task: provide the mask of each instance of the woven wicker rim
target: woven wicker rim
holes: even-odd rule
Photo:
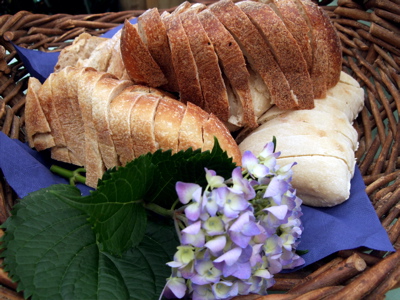
[[[343,70],[353,76],[365,90],[365,106],[354,124],[359,136],[359,148],[355,155],[366,186],[366,191],[395,249],[400,249],[400,223],[398,219],[400,212],[400,129],[398,112],[400,108],[400,0],[370,0],[366,2],[357,2],[349,0],[338,0],[337,6],[323,6],[336,28],[341,39],[344,59]],[[72,39],[85,31],[93,35],[99,35],[122,23],[126,19],[140,15],[144,11],[132,11],[87,15],[69,15],[65,14],[49,15],[33,14],[26,11],[21,11],[13,15],[0,15],[0,108],[0,130],[9,136],[25,142],[24,119],[25,92],[27,88],[27,72],[10,41],[25,48],[46,51],[58,51],[70,44]],[[329,294],[331,299],[361,299],[383,299],[386,292],[399,286],[400,275],[400,251],[389,253],[360,248],[338,252],[297,272],[275,276],[277,282],[270,290],[286,291],[288,297],[278,299],[293,299],[293,292],[304,299],[321,299]],[[10,214],[10,209],[18,198],[1,175],[0,180],[0,222],[3,223]],[[22,299],[22,294],[15,292],[16,288],[4,272],[0,272],[0,294],[7,299]],[[256,296],[250,299],[271,299],[272,295],[265,297]],[[208,4],[215,1],[192,1]],[[326,5],[331,1],[327,0],[319,4]],[[368,268],[359,268],[365,262]],[[305,298],[312,295],[316,298]]]

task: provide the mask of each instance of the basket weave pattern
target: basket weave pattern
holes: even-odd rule
[[[337,30],[341,40],[344,60],[343,70],[353,76],[365,90],[365,107],[354,124],[359,136],[359,148],[356,154],[359,168],[367,187],[366,191],[384,228],[388,233],[390,240],[397,252],[392,254],[364,249],[354,249],[338,252],[302,270],[289,274],[279,274],[275,277],[277,281],[272,290],[288,291],[286,295],[276,295],[247,297],[238,297],[244,299],[321,299],[327,296],[330,299],[383,299],[386,292],[400,285],[400,224],[398,220],[400,213],[400,125],[399,121],[400,99],[400,0],[370,0],[365,2],[346,0],[338,0],[337,6],[323,6]],[[99,35],[122,23],[126,19],[139,15],[144,11],[127,11],[90,15],[73,15],[59,14],[50,16],[21,11],[13,15],[0,15],[0,96],[0,130],[10,137],[26,141],[24,127],[24,114],[25,92],[27,88],[27,72],[11,43],[30,49],[37,49],[43,51],[59,51],[71,43],[74,38],[84,32],[94,35]],[[17,197],[4,179],[0,175],[0,224],[6,220]],[[0,268],[0,297],[7,299],[22,299],[22,295],[15,292],[16,286]],[[191,1],[209,4],[215,1]],[[320,2],[321,5],[327,5],[329,1]]]

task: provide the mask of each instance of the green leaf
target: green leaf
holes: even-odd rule
[[[146,231],[140,244],[117,257],[101,251],[96,241],[96,237],[84,212],[68,205],[53,194],[62,193],[78,196],[80,192],[76,188],[66,185],[56,185],[49,188],[35,192],[22,199],[20,203],[15,206],[12,216],[2,225],[6,233],[2,241],[4,250],[2,254],[5,268],[13,279],[19,281],[18,288],[24,291],[24,297],[35,299],[157,299],[167,279],[170,275],[170,269],[166,264],[172,257],[178,243],[174,229],[170,224],[149,220]]]

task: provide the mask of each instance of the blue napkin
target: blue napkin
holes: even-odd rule
[[[393,247],[384,228],[383,228],[365,191],[365,186],[359,170],[356,166],[355,174],[351,184],[351,196],[346,202],[331,208],[316,208],[303,205],[303,214],[302,219],[304,230],[298,250],[309,250],[303,257],[306,262],[302,267],[306,266],[340,250],[353,249],[361,247],[382,251],[394,251]],[[53,174],[48,170],[51,164],[61,165],[61,162],[51,162],[48,152],[38,153],[19,141],[10,139],[4,134],[0,132],[0,167],[7,181],[19,197],[24,197],[29,193],[56,183],[66,183],[65,179]],[[43,80],[52,72],[56,62],[55,53],[46,53],[34,50],[29,50],[16,47],[19,54],[30,74],[39,74]],[[91,189],[83,185],[78,185],[83,195],[87,195]],[[103,35],[110,38],[120,29],[122,25]],[[131,20],[134,24],[137,20]]]

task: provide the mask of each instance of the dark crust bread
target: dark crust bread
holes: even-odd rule
[[[272,54],[268,46],[244,12],[230,0],[221,0],[209,6],[209,8],[212,12],[225,26],[231,33],[241,47],[244,54],[252,68],[262,77],[270,93],[272,101],[279,107],[285,109],[291,109],[297,107],[297,103],[295,98],[292,94],[288,82]]]
[[[181,100],[184,104],[189,101],[203,108],[205,108],[197,68],[190,46],[188,39],[178,14],[171,15],[163,14],[162,19],[166,26],[168,38],[172,56],[172,61],[179,87],[179,92]]]
[[[243,108],[243,122],[242,126],[253,128],[257,127],[257,123],[255,118],[253,105],[250,90],[249,82],[250,76],[246,66],[246,62],[238,44],[233,37],[220,21],[215,17],[211,11],[207,9],[199,13],[198,17],[202,24],[202,25],[211,41],[218,56],[222,70],[228,81],[231,87],[235,92]]]
[[[311,1],[297,0],[292,0],[295,1],[300,11],[310,27],[312,34],[312,40],[313,62],[310,75],[313,82],[314,98],[318,99],[322,99],[326,97],[327,87],[327,81],[329,68],[328,43],[325,33],[325,25],[322,16],[317,8],[313,4]]]
[[[225,85],[222,77],[221,70],[218,63],[218,59],[213,46],[209,38],[203,28],[197,16],[196,12],[189,10],[180,15],[181,21],[189,41],[192,53],[196,63],[197,68],[202,92],[204,100],[205,110],[210,113],[213,113],[223,121],[227,121],[229,117],[229,103]]]
[[[265,4],[249,1],[244,1],[237,4],[248,16],[253,23],[267,42],[275,58],[288,81],[291,89],[297,98],[299,109],[312,109],[314,106],[314,100],[313,93],[310,87],[312,83],[308,72],[306,63],[302,55],[299,47],[291,34],[287,29],[284,23],[271,7]]]
[[[139,33],[143,41],[146,45],[151,55],[156,62],[157,63],[167,79],[167,84],[162,87],[171,92],[178,92],[179,89],[175,73],[172,62],[171,53],[169,46],[167,34],[165,26],[161,19],[159,12],[157,8],[153,8],[146,11],[138,17],[138,27]]]
[[[134,82],[138,84],[145,84],[154,87],[158,87],[167,83],[167,80],[160,68],[151,55],[140,37],[136,26],[132,24],[127,20],[125,20],[121,36],[121,55],[128,74],[132,80]]]

